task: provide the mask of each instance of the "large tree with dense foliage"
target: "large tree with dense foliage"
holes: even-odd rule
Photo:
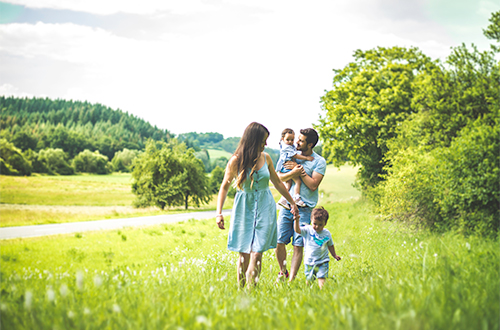
[[[432,69],[436,64],[414,47],[409,49],[399,47],[387,48],[380,47],[376,49],[365,51],[357,50],[354,54],[354,62],[349,63],[343,70],[334,70],[333,89],[327,92],[321,99],[324,113],[317,127],[324,142],[323,148],[324,156],[331,162],[339,166],[349,160],[355,165],[360,165],[359,178],[363,187],[373,186],[381,180],[381,175],[385,174],[384,168],[386,164],[384,157],[388,149],[387,142],[397,135],[397,126],[416,110],[412,107],[412,100],[414,92],[414,81],[420,75]]]
[[[473,45],[470,49],[463,45],[454,49],[444,65],[440,65],[426,75],[419,78],[413,102],[416,111],[399,128],[400,135],[389,143],[390,150],[386,158],[389,163],[387,181],[375,190],[380,209],[391,217],[406,220],[438,229],[454,229],[467,234],[475,232],[485,235],[498,234],[500,214],[500,114],[500,65],[494,54],[500,49],[492,47],[492,51],[479,52]],[[498,25],[488,30],[500,29],[500,21],[492,19],[492,23]]]
[[[473,44],[470,49],[464,45],[454,48],[444,64],[431,61],[417,52],[390,48],[389,54],[396,50],[397,56],[386,61],[386,48],[356,54],[356,61],[337,73],[334,79],[334,90],[328,92],[323,99],[326,113],[319,128],[325,141],[326,153],[338,165],[347,159],[361,166],[360,179],[365,196],[371,197],[385,216],[440,230],[452,229],[467,234],[495,235],[499,232],[500,204],[500,95],[500,65],[497,59],[498,47],[492,47],[491,51],[479,52]],[[496,12],[485,34],[497,41],[500,21]],[[365,54],[375,57],[376,63],[383,63],[374,67]]]
[[[140,207],[154,205],[163,209],[167,206],[175,206],[184,205],[187,210],[189,202],[197,206],[210,200],[210,194],[208,182],[202,162],[194,156],[194,150],[186,148],[185,144],[180,144],[149,141],[144,152],[134,162],[134,168],[132,174],[133,179],[132,190],[137,196],[135,205]]]

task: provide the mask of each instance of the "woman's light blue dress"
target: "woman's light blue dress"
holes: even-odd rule
[[[228,239],[228,249],[232,251],[245,253],[256,252],[262,253],[269,249],[276,248],[277,242],[277,233],[276,204],[269,188],[269,183],[270,175],[267,162],[262,167],[253,174],[253,185],[248,170],[247,178],[243,184],[243,190],[238,190],[235,196],[231,217]]]

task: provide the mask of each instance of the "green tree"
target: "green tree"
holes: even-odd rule
[[[73,168],[78,172],[92,173],[99,174],[109,174],[113,172],[113,165],[108,161],[108,157],[99,153],[99,151],[92,152],[89,150],[84,150],[75,157],[72,162]]]
[[[115,171],[127,172],[131,172],[134,159],[140,154],[140,151],[136,150],[130,150],[126,148],[122,150],[115,153],[115,155],[112,160],[112,163],[115,169]]]
[[[407,49],[398,47],[388,48],[379,48],[366,51],[357,50],[354,54],[355,61],[350,63],[343,70],[334,70],[333,89],[327,92],[321,99],[324,113],[317,128],[324,142],[323,151],[335,165],[340,166],[347,160],[360,167],[358,178],[363,188],[376,185],[387,171],[383,168],[387,165],[384,156],[388,150],[387,142],[397,135],[397,127],[403,121],[414,111],[412,105],[413,91],[415,78],[434,67],[434,63],[416,48]]]
[[[438,66],[416,79],[412,103],[416,112],[410,115],[398,128],[398,135],[388,143],[390,151],[386,154],[388,178],[374,191],[374,200],[379,202],[380,210],[391,217],[442,230],[454,229],[466,234],[497,235],[500,229],[498,222],[500,215],[500,169],[500,64],[496,59],[493,51],[480,52],[473,46],[469,49],[463,45],[454,49],[447,60],[447,66]]]
[[[224,177],[224,171],[221,167],[217,166],[212,170],[211,174],[210,181],[209,187],[210,185],[210,192],[214,194],[218,192]]]
[[[175,206],[184,205],[187,210],[189,202],[197,206],[210,200],[210,193],[204,167],[202,162],[194,156],[194,151],[186,148],[184,144],[179,144],[149,141],[147,142],[145,151],[134,162],[134,168],[132,172],[133,181],[132,190],[137,197],[135,205],[140,207],[152,205],[155,205],[163,209],[167,206]]]
[[[17,132],[13,137],[11,142],[17,147],[23,151],[28,150],[28,149],[35,150],[37,146],[37,140],[34,136],[21,131],[22,132]]]
[[[500,11],[499,11],[492,13],[490,20],[491,24],[484,30],[483,31],[484,35],[489,39],[494,40],[498,43],[500,43]],[[500,51],[499,45],[492,45],[492,50],[498,52]]]
[[[42,162],[47,169],[48,169],[50,174],[69,175],[74,175],[74,169],[69,165],[68,161],[69,157],[63,150],[58,148],[57,149],[50,148],[42,150],[38,153],[38,161]]]
[[[1,174],[8,175],[24,175],[28,176],[31,175],[32,169],[31,163],[24,157],[20,149],[16,148],[13,144],[9,142],[5,139],[0,139],[0,148],[1,166],[0,170]]]

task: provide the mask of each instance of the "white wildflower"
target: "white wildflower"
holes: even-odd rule
[[[25,293],[25,297],[24,306],[26,309],[30,309],[32,305],[32,300],[33,296],[31,291],[27,290]]]
[[[52,288],[48,288],[50,289],[47,289],[47,300],[51,302],[55,300],[55,293]]]
[[[84,276],[83,272],[82,271],[78,271],[76,274],[76,285],[79,291],[83,290]]]
[[[118,313],[122,312],[121,311],[121,310],[118,304],[114,304],[113,307],[113,312]]]
[[[68,318],[73,318],[75,316],[74,312],[70,310],[69,312],[68,310],[67,316],[68,314]]]
[[[94,284],[96,287],[100,287],[101,286],[103,281],[102,280],[101,276],[97,275],[95,275],[94,278]]]
[[[61,296],[66,297],[68,293],[68,288],[66,284],[62,284],[59,291],[61,295]]]

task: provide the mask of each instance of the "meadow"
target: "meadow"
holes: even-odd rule
[[[367,202],[354,196],[349,189],[350,184],[341,183],[342,172],[346,169],[345,182],[352,182],[348,169],[344,168],[338,173],[328,169],[321,203],[330,212],[331,218],[327,225],[333,236],[337,253],[343,260],[330,263],[330,276],[322,291],[315,285],[306,286],[302,266],[298,278],[292,283],[275,283],[278,268],[272,249],[264,254],[261,275],[255,288],[239,290],[236,284],[236,254],[226,250],[227,230],[221,231],[215,226],[214,219],[118,230],[0,241],[0,320],[2,329],[309,329],[498,329],[500,304],[500,256],[498,240],[488,240],[478,237],[464,237],[452,233],[438,234],[416,229],[404,224],[381,220]],[[336,181],[330,178],[331,173],[339,176]]]
[[[164,211],[157,207],[135,208],[131,205],[135,197],[131,190],[132,177],[130,173],[115,173],[110,175],[35,176],[25,177],[19,177],[0,175],[0,185],[1,197],[0,212],[1,216],[0,227],[32,225],[97,220],[156,215],[171,213],[186,212],[183,206],[166,208]],[[216,209],[216,198],[215,194],[209,203],[198,207],[189,207],[187,212]],[[227,202],[228,207],[232,207],[232,200],[230,197]]]
[[[0,204],[0,227],[31,225],[97,220],[156,215],[178,212],[186,212],[182,206],[167,208],[163,210],[153,207],[139,209],[131,206],[135,197],[131,190],[132,176],[128,173],[115,173],[110,175],[40,176],[20,177],[0,175],[0,189],[1,193]],[[332,166],[328,167],[328,174],[319,190],[325,202],[332,202],[359,197],[359,192],[350,185],[356,169],[346,165],[340,170]],[[208,210],[215,210],[217,197],[214,193],[210,202],[199,207],[189,207],[188,212]],[[227,198],[225,207],[230,208],[233,202],[232,198]],[[274,197],[278,200],[278,193],[273,189]]]

